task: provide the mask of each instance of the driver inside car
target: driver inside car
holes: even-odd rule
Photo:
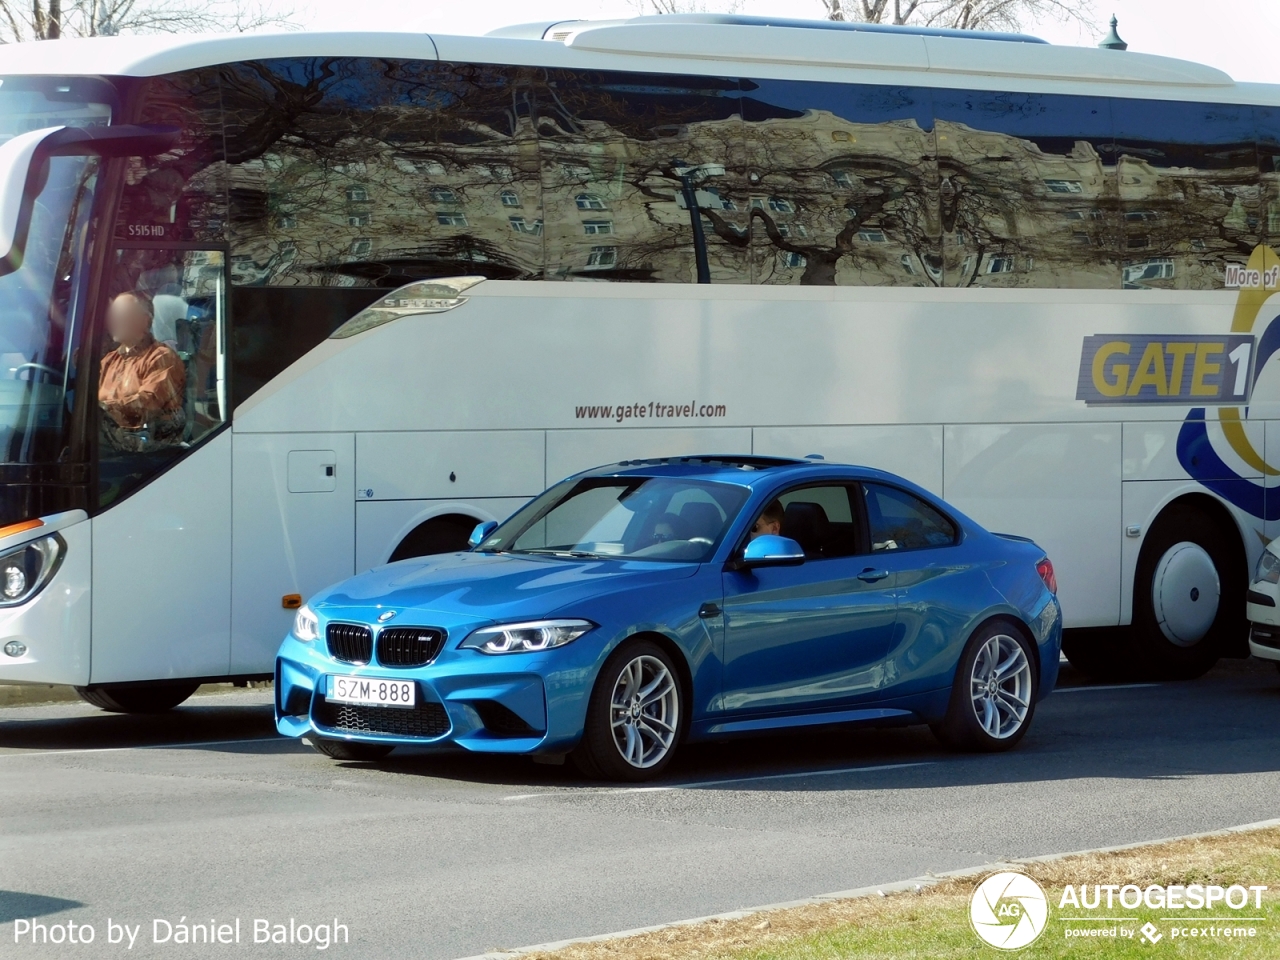
[[[762,535],[780,535],[782,527],[785,511],[780,500],[774,498],[765,508],[757,519],[749,535],[749,539],[753,540]]]

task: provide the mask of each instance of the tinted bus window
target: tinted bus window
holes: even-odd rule
[[[144,80],[134,99],[132,122],[181,128],[182,134],[176,148],[160,156],[127,159],[124,188],[114,230],[117,241],[225,243],[226,199],[226,168],[222,162],[222,114],[217,71],[206,69]]]
[[[933,95],[940,174],[941,215],[945,256],[945,281],[948,286],[1098,288],[1116,288],[1120,282],[1114,239],[1116,188],[1113,173],[1107,167],[1112,138],[1109,104],[1105,98],[936,90]]]
[[[1123,267],[1122,285],[1126,288],[1222,289],[1226,264],[1246,262],[1265,229],[1252,107],[1245,106],[1114,99],[1112,105],[1116,136],[1115,159],[1122,233],[1120,238]]]
[[[540,196],[528,94],[517,68],[410,61],[311,58],[236,65],[225,68],[223,78],[232,205],[233,283],[247,285],[361,286],[394,287],[415,279],[465,274],[507,279],[541,275],[541,241],[534,236],[512,236],[509,197],[536,216]]]
[[[744,83],[746,132],[756,283],[933,286],[941,282],[936,163],[928,92],[907,88],[750,79]]]
[[[1260,204],[1261,226],[1266,242],[1275,248],[1280,242],[1280,107],[1255,107],[1254,112],[1260,179],[1261,200]]]
[[[230,338],[231,408],[251,396],[271,379],[326,338],[344,322],[371,304],[388,291],[366,288],[237,286],[231,290],[231,308],[235,321]]]
[[[743,167],[739,82],[735,79],[548,70],[538,96],[538,126],[544,206],[547,278],[676,282],[750,282],[747,195]]]

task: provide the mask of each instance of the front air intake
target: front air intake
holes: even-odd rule
[[[416,667],[428,664],[434,660],[444,643],[445,633],[440,629],[425,627],[397,627],[380,630],[377,642],[377,655],[378,663],[385,666]]]
[[[370,628],[362,625],[342,623],[330,623],[327,628],[326,637],[329,652],[334,659],[351,664],[368,664],[372,657],[372,634]]]

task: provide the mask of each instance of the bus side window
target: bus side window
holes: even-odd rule
[[[1261,231],[1265,239],[1273,248],[1280,244],[1280,108],[1272,106],[1265,107],[1255,106],[1253,110],[1256,132],[1261,194],[1260,212],[1262,216]]]
[[[1223,289],[1225,265],[1245,262],[1249,252],[1266,237],[1268,223],[1261,195],[1254,109],[1246,105],[1112,99],[1116,139],[1114,159],[1119,205],[1119,254],[1123,273],[1121,284],[1124,289]]]
[[[975,91],[935,90],[933,100],[938,156],[946,286],[1085,288],[1114,289],[1119,286],[1116,244],[1115,181],[1112,169],[1112,120],[1109,100],[1098,97]]]
[[[622,74],[617,72],[553,70],[538,88],[538,138],[545,219],[539,211],[538,230],[545,233],[546,279],[750,283],[747,179],[743,166],[740,88],[737,78]]]
[[[745,139],[751,182],[749,200],[755,283],[774,284],[896,286],[937,286],[941,280],[936,161],[929,91],[915,88],[765,79],[744,80]]]

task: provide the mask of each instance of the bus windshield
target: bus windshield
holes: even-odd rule
[[[70,415],[75,389],[75,347],[80,338],[81,315],[88,271],[84,259],[99,163],[93,156],[52,157],[34,206],[28,236],[16,270],[0,277],[0,464],[34,464],[63,462],[70,456]],[[110,122],[109,86],[96,81],[61,81],[55,78],[5,78],[0,81],[0,143],[24,132],[52,127],[100,125]],[[3,503],[3,515],[21,506]]]

